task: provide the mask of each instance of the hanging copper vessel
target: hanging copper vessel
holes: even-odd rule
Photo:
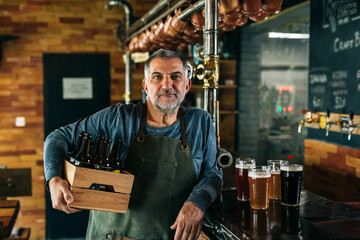
[[[174,31],[179,34],[183,32],[184,32],[185,28],[187,24],[187,22],[181,20],[177,17],[179,16],[181,12],[181,8],[179,8],[176,12],[175,10],[175,14],[172,19],[170,26],[171,30]]]
[[[203,27],[205,24],[205,19],[201,11],[199,11],[195,13],[191,16],[191,22],[194,28],[199,31],[203,31]]]
[[[254,16],[255,17],[260,15],[262,7],[262,3],[261,0],[241,0],[241,6],[243,14],[250,17],[250,16]]]
[[[259,15],[257,16],[249,16],[250,19],[254,21],[263,21],[267,19],[270,15],[269,13],[265,12],[261,9]]]
[[[280,12],[281,8],[281,7],[283,0],[262,0],[263,3],[262,8],[263,11],[269,14],[276,14]]]

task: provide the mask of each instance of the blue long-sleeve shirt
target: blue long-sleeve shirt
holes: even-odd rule
[[[73,123],[60,128],[49,134],[44,143],[44,164],[45,178],[47,183],[53,176],[63,176],[63,165],[66,154],[74,149],[75,144],[80,131],[84,131],[95,137],[100,134],[113,139],[118,138],[122,139],[121,151],[122,159],[126,151],[139,131],[141,116],[141,109],[136,105],[125,105],[120,103],[104,109],[90,116]],[[214,127],[210,115],[205,111],[198,108],[182,108],[186,127],[186,136],[191,152],[194,164],[197,182],[187,201],[195,203],[203,212],[214,201],[221,190],[222,182],[222,174],[217,165],[216,156],[217,152]],[[165,136],[179,140],[181,136],[179,120],[170,126],[161,128],[152,127],[146,123],[146,134],[151,135],[158,135]],[[92,139],[93,142],[97,139]]]

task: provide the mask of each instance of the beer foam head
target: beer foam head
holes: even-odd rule
[[[256,171],[250,171],[248,175],[249,177],[254,178],[270,178],[270,176],[271,176],[269,171],[262,172]]]
[[[244,169],[255,168],[255,164],[247,163],[242,163],[240,164],[239,162],[237,165],[236,163],[236,168],[240,168]]]
[[[295,164],[293,165],[285,165],[281,166],[281,171],[288,171],[292,172],[303,171],[303,167],[304,166]]]

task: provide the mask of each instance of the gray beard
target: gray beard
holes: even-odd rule
[[[174,90],[168,90],[168,89],[164,91],[159,93],[156,97],[158,98],[154,99],[149,95],[149,97],[151,101],[160,111],[162,113],[168,115],[166,114],[172,115],[181,103],[180,99],[178,99],[178,93]],[[173,101],[169,102],[169,101],[164,103],[164,102],[159,100],[160,96],[164,93],[171,93],[175,94],[176,99]]]

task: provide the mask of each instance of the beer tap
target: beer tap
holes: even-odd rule
[[[348,139],[350,142],[352,134],[352,133],[354,129],[353,121],[354,113],[353,111],[350,111],[349,116],[348,131]]]
[[[338,122],[334,122],[330,121],[330,111],[328,108],[327,112],[326,123],[326,136],[330,135],[329,134],[329,131],[331,127],[331,125],[336,124],[336,125],[340,124]]]
[[[303,120],[300,121],[298,128],[298,133],[301,133],[302,131],[302,127],[303,127],[305,122],[307,123],[318,122],[318,119],[313,119],[312,116],[312,112],[310,111],[302,110],[302,112],[305,116]]]
[[[304,114],[305,114],[305,118],[304,119],[300,121],[300,123],[298,127],[298,133],[301,133],[303,127],[305,122],[310,123],[312,122],[312,113],[309,111],[303,110],[301,111],[303,115]]]

